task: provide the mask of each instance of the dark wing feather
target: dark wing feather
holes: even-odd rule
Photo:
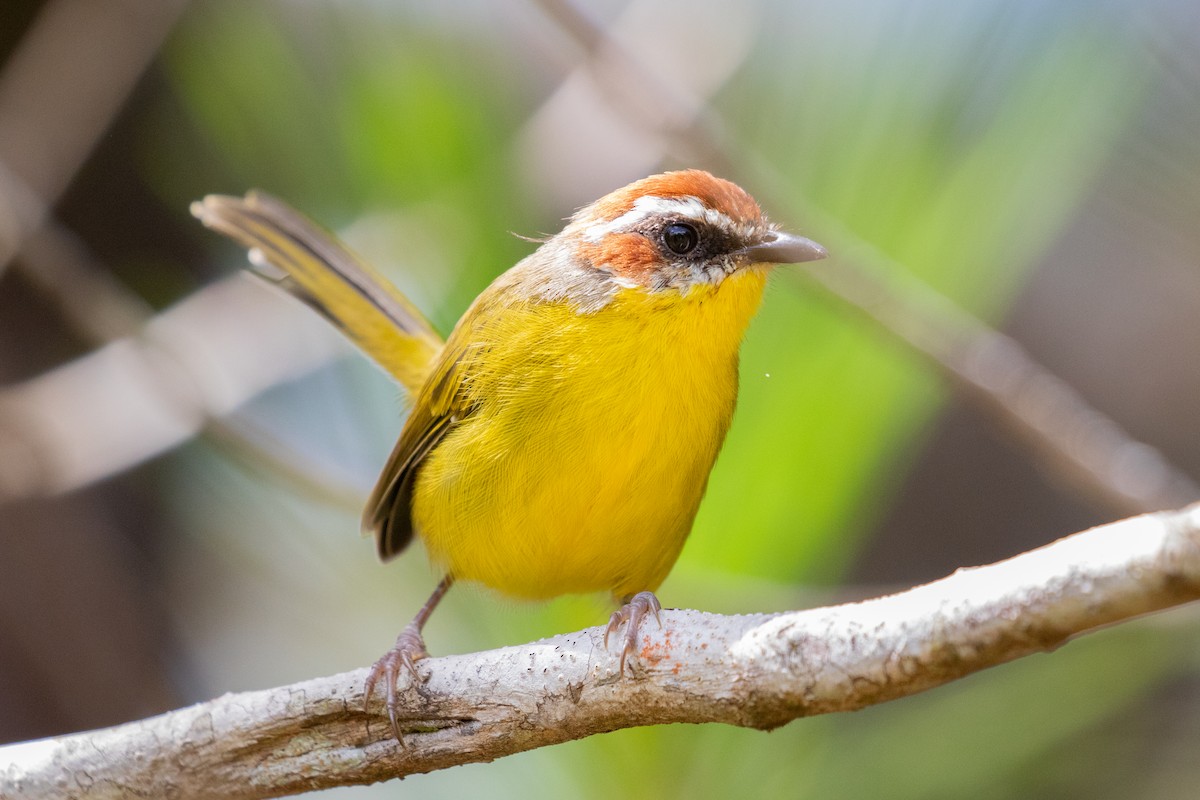
[[[411,514],[412,491],[418,465],[450,428],[452,419],[448,416],[430,417],[423,425],[406,424],[405,433],[412,432],[412,436],[402,436],[393,450],[368,503],[363,526],[374,531],[380,557],[384,561],[390,560],[405,549],[413,537]]]
[[[424,459],[455,426],[469,415],[470,409],[460,391],[467,368],[463,360],[466,349],[464,342],[468,337],[457,329],[440,355],[427,382],[418,395],[412,411],[368,501],[363,520],[364,529],[374,531],[380,558],[386,562],[406,549],[414,534],[411,514],[412,494],[418,469]]]

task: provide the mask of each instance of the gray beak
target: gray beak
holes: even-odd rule
[[[809,239],[783,232],[772,232],[767,234],[760,243],[745,248],[740,252],[752,263],[773,263],[782,264],[807,262],[826,258],[828,254],[824,247]]]

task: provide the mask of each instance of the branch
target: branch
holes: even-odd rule
[[[663,611],[661,631],[652,624],[645,630],[633,677],[618,675],[615,654],[604,650],[602,627],[481,653],[430,659],[421,669],[429,678],[420,687],[401,686],[405,746],[397,746],[377,700],[368,718],[361,709],[365,669],[263,691],[234,694],[152,718],[102,730],[0,747],[0,797],[111,798],[131,796],[265,798],[342,785],[363,784],[475,762],[627,727],[675,722],[719,722],[767,730],[804,716],[856,709],[910,695],[1029,654],[1051,650],[1076,634],[1200,598],[1200,503],[1181,511],[1141,516],[1099,527],[991,566],[961,570],[935,583],[864,602],[772,615],[723,616],[684,610]]]

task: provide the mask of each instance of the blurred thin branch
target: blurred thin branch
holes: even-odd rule
[[[132,0],[102,11],[87,1],[59,0],[45,8],[0,77],[0,271],[19,253],[17,264],[23,278],[56,306],[66,322],[92,344],[103,345],[124,337],[140,337],[154,322],[151,307],[117,281],[106,266],[96,263],[81,240],[54,218],[52,204],[81,166],[160,47],[186,3]],[[70,409],[57,402],[34,409],[23,407],[22,397],[44,399],[39,378],[28,387],[10,387],[0,392],[0,407],[16,417],[0,421],[8,430],[4,447],[27,458],[5,460],[11,466],[0,478],[0,502],[31,494],[64,491],[104,477],[177,442],[174,432],[157,442],[149,430],[120,431],[84,423],[56,444],[63,452],[45,452],[32,444],[55,425],[44,412],[81,413],[80,421],[92,419],[86,408]],[[363,493],[301,457],[242,418],[208,418],[204,428],[214,441],[237,458],[302,487],[306,494],[357,509]],[[165,392],[158,398],[181,406],[157,411],[182,421],[206,412],[188,393]],[[100,385],[118,394],[132,387],[114,382],[98,382],[78,394],[89,406],[104,407]],[[103,59],[61,59],[63,51],[79,52],[97,41],[105,48]],[[94,449],[95,440],[118,436],[133,446],[127,451]],[[24,176],[7,167],[4,157],[24,166]],[[44,96],[67,97],[65,103],[34,102]],[[185,365],[173,365],[166,373],[190,372]],[[66,108],[71,115],[69,123],[55,116]],[[52,464],[75,464],[65,471]]]
[[[141,336],[154,319],[153,309],[130,290],[123,286],[106,266],[95,262],[81,240],[50,216],[37,231],[25,240],[16,268],[29,283],[55,304],[64,320],[93,345],[105,345],[120,338]],[[320,498],[333,505],[358,510],[366,487],[355,487],[257,427],[235,411],[224,417],[208,416],[202,432],[234,458],[296,487],[309,497]],[[99,479],[130,464],[118,461],[106,464],[96,459],[87,471],[90,476],[84,483]],[[163,401],[175,399],[188,405],[180,410],[185,417],[204,412],[186,395],[174,393],[162,396]],[[160,445],[147,439],[147,432],[130,430],[127,439],[143,442],[145,458],[159,451]],[[66,486],[53,483],[38,490],[56,492],[83,484],[72,481]],[[20,491],[7,493],[5,482],[0,479],[0,502],[22,495]],[[86,450],[89,445],[73,438],[70,446]],[[7,393],[18,389],[0,390],[0,409]],[[224,323],[215,316],[206,324],[217,325]],[[101,391],[93,386],[88,395]],[[16,484],[10,481],[7,485],[10,491]]]
[[[133,292],[121,285],[106,265],[96,262],[85,243],[69,229],[52,216],[47,216],[40,227],[24,239],[20,255],[13,267],[21,277],[56,308],[63,320],[79,336],[93,345],[101,345],[118,338],[136,334],[153,315],[153,308]]]
[[[233,694],[156,717],[103,730],[0,747],[0,796],[92,799],[143,796],[269,798],[336,786],[362,784],[477,762],[623,728],[674,722],[717,722],[768,730],[803,716],[855,710],[925,691],[989,667],[1056,648],[1073,636],[1200,598],[1200,505],[1183,510],[1132,518],[1086,531],[994,565],[959,571],[942,580],[894,595],[858,603],[770,615],[723,616],[683,610],[662,611],[661,629],[645,629],[633,677],[622,675],[599,627],[515,647],[427,660],[423,685],[401,687],[401,725],[408,731],[402,744],[395,741],[380,709],[363,714],[364,669],[263,691]]]
[[[795,273],[874,321],[879,327],[930,361],[961,393],[1025,445],[1043,467],[1088,500],[1120,515],[1184,506],[1200,497],[1200,485],[1169,463],[1159,451],[1130,437],[1118,424],[1087,404],[1069,385],[1035,362],[1019,344],[967,313],[801,195],[795,186],[783,184],[776,172],[743,145],[733,146],[727,129],[709,107],[657,73],[573,0],[535,0],[537,5],[585,51],[603,95],[631,123],[643,126],[651,137],[666,141],[676,155],[703,163],[750,186],[770,208],[793,208],[834,255],[833,263],[813,265]]]
[[[54,0],[45,6],[0,75],[0,272],[20,250],[25,239],[40,228],[55,203],[115,117],[188,3],[184,0],[121,0],[100,4],[87,0]]]
[[[1093,504],[1119,514],[1133,514],[1184,505],[1200,497],[1200,486],[1173,465],[1155,448],[1134,439],[1114,421],[1093,407],[1070,385],[1035,362],[1015,340],[991,328],[896,267],[884,268],[889,259],[867,244],[846,242],[843,262],[832,269],[816,268],[807,277],[938,367],[961,394],[1019,440],[1048,472]]]
[[[264,389],[307,373],[344,351],[340,339],[305,308],[248,275],[238,274],[198,291],[176,305],[148,319],[134,334],[109,343],[96,351],[25,382],[0,390],[0,435],[7,456],[0,461],[0,501],[71,490],[117,472],[183,442]],[[362,493],[315,469],[237,423],[218,422],[210,431],[250,459],[341,504],[358,507]]]

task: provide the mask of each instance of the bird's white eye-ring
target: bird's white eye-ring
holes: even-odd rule
[[[679,222],[675,222],[668,225],[663,229],[662,238],[665,245],[671,252],[680,255],[686,255],[695,249],[699,242],[699,236],[695,228],[691,225]]]

